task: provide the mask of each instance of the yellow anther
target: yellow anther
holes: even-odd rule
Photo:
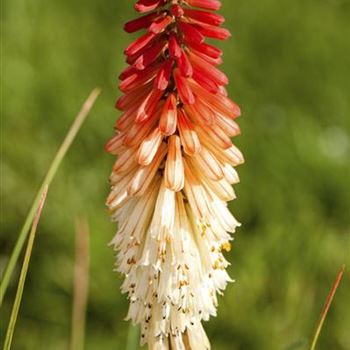
[[[231,244],[228,242],[226,242],[222,244],[220,248],[222,250],[227,251],[225,252],[230,252],[232,248]]]

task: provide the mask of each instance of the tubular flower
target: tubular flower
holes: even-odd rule
[[[231,34],[220,26],[224,21],[222,16],[213,12],[220,8],[220,0],[138,0],[134,8],[143,16],[127,23],[124,28],[129,34],[143,29],[143,34],[126,48],[125,53],[128,66],[120,75],[120,89],[124,94],[116,101],[116,108],[123,112],[115,126],[116,133],[106,145],[107,151],[117,157],[110,179],[111,189],[107,202],[112,219],[118,223],[118,230],[111,243],[117,252],[116,269],[125,277],[122,287],[130,302],[127,318],[141,327],[141,344],[148,343],[149,349],[198,350],[210,349],[210,345],[201,323],[216,315],[217,295],[222,293],[230,279],[226,271],[228,263],[222,252],[230,250],[231,235],[239,224],[229,211],[227,202],[236,198],[231,185],[240,182],[235,167],[243,162],[243,156],[230,139],[241,132],[235,120],[240,114],[240,108],[227,97],[228,77],[217,68],[222,62],[221,50],[205,42],[205,38],[226,39]]]

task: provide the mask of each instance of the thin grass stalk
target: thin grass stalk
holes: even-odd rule
[[[11,278],[14,269],[27,237],[36,212],[40,202],[41,194],[45,185],[51,186],[50,185],[60,165],[77,134],[100,93],[100,89],[95,88],[90,94],[80,110],[69,130],[54,159],[51,164],[49,169],[34,200],[20,232],[16,243],[4,272],[0,287],[0,306],[1,306]]]
[[[80,218],[76,220],[75,231],[75,255],[74,278],[74,290],[72,314],[72,326],[70,350],[83,350],[84,348],[86,313],[88,297],[89,279],[89,264],[90,260],[89,249],[89,242],[90,232],[88,223],[86,218]]]
[[[310,350],[315,350],[321,331],[333,300],[336,292],[339,286],[343,276],[345,268],[343,265],[340,269],[331,289],[328,295],[318,323],[313,340],[311,344],[311,346]]]
[[[11,314],[9,323],[6,334],[4,345],[4,350],[10,350],[11,346],[16,323],[17,318],[20,306],[27,274],[30,260],[33,248],[35,236],[37,228],[41,215],[44,205],[47,193],[48,187],[47,185],[44,185],[44,189],[40,194],[40,199],[38,208],[35,215],[32,227],[30,233],[26,250],[19,279],[17,290]]]

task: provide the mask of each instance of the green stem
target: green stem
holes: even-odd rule
[[[12,310],[8,327],[6,334],[4,346],[4,350],[10,350],[12,342],[15,327],[23,293],[24,287],[25,282],[27,274],[32,251],[34,243],[35,236],[37,228],[45,201],[48,188],[45,184],[43,191],[39,193],[39,203],[38,208],[35,215],[33,225],[30,233],[26,250],[21,271],[20,275],[16,294],[15,299]]]
[[[139,330],[139,328],[138,327],[133,325],[130,322],[128,333],[127,341],[127,345],[126,350],[137,350],[138,348]]]
[[[67,134],[54,159],[50,166],[50,167],[34,200],[19,235],[15,246],[4,272],[0,287],[0,306],[1,306],[11,278],[14,269],[27,237],[37,209],[40,202],[40,197],[45,185],[51,186],[50,185],[62,161],[73,141],[100,93],[100,89],[95,89],[91,92],[74,121]]]

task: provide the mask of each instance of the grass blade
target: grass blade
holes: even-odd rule
[[[72,317],[71,350],[83,350],[84,348],[86,313],[86,308],[88,297],[89,275],[89,236],[90,236],[88,223],[86,219],[78,219],[76,222],[76,232],[75,255],[74,278],[74,293],[73,302]]]
[[[324,307],[322,311],[320,319],[318,324],[316,330],[311,346],[310,350],[315,350],[322,328],[328,313],[329,309],[334,298],[336,292],[339,286],[343,276],[345,268],[345,266],[342,266],[339,271],[335,281],[330,292],[327,297]]]
[[[31,231],[30,233],[26,250],[20,275],[16,294],[12,310],[8,327],[6,334],[4,345],[4,350],[10,350],[12,342],[15,326],[20,306],[24,288],[26,278],[30,260],[37,228],[45,201],[47,193],[48,186],[46,184],[42,193],[40,193],[40,199],[38,208],[35,215]]]
[[[36,212],[39,206],[41,194],[45,185],[50,186],[51,183],[60,165],[77,134],[100,93],[100,89],[97,88],[92,91],[79,112],[69,130],[53,161],[52,162],[40,188],[37,195],[34,200],[19,235],[15,246],[9,260],[3,275],[0,286],[0,306],[1,306],[10,281],[10,279],[29,232],[32,223]]]

